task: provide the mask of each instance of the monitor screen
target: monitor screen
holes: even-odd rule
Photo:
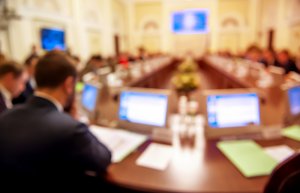
[[[41,29],[41,40],[42,48],[47,51],[50,51],[54,49],[64,50],[66,49],[65,44],[65,33],[63,30],[59,29],[54,29],[45,28]]]
[[[208,24],[207,20],[208,16],[208,10],[190,9],[188,10],[173,12],[172,15],[172,29],[173,33],[182,34],[188,34],[207,33],[208,31]]]
[[[121,93],[120,101],[119,114],[120,121],[122,120],[134,123],[163,127],[166,125],[166,120],[168,109],[168,96],[163,94],[146,93],[142,92],[125,91]]]
[[[95,110],[97,102],[99,89],[98,88],[94,86],[89,84],[85,84],[83,90],[82,89],[81,103],[84,108],[91,112],[93,112]]]
[[[238,127],[242,127],[252,125],[260,125],[260,110],[259,97],[254,93],[247,93],[245,94],[234,94],[214,95],[208,96],[207,101],[207,109],[208,123],[210,127],[215,128]]]
[[[295,87],[288,90],[288,94],[289,102],[290,112],[292,115],[296,115],[300,114],[300,86],[296,87]]]

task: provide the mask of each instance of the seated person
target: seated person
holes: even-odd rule
[[[16,63],[11,61],[12,62],[5,62],[1,64],[0,65],[0,114],[7,109],[12,108],[12,98],[17,96],[23,91],[25,87],[25,83],[27,79],[27,76],[22,67],[22,66]]]
[[[260,62],[262,58],[262,55],[261,50],[258,46],[254,45],[250,46],[247,50],[245,54],[245,59],[255,62]]]
[[[6,59],[4,54],[0,52],[0,64],[6,61]]]
[[[28,75],[28,81],[26,82],[26,86],[24,91],[17,97],[13,99],[13,104],[20,104],[25,103],[27,99],[33,95],[35,86],[34,74],[35,72],[35,67],[38,61],[39,57],[36,55],[31,55],[30,57],[26,59],[25,63],[25,67]]]
[[[289,52],[287,50],[283,50],[277,54],[277,58],[278,62],[276,66],[284,68],[286,74],[288,74],[288,73],[293,71],[294,72],[300,73],[299,72],[299,71],[296,66],[295,62],[291,59]]]
[[[276,167],[271,174],[267,183],[264,189],[264,193],[296,193],[300,192],[300,166],[299,168],[300,155],[298,152],[287,159],[285,160]]]
[[[92,72],[96,73],[98,69],[102,67],[103,65],[103,59],[101,55],[93,55],[89,60],[84,68],[80,73],[80,78],[82,81],[83,76],[88,73]]]
[[[263,57],[261,62],[265,65],[265,67],[271,66],[275,66],[279,65],[276,63],[278,63],[276,59],[276,57],[274,51],[270,50],[264,50],[263,53]]]
[[[138,50],[138,55],[137,59],[140,60],[145,61],[147,58],[147,54],[145,48],[141,47],[139,47]]]
[[[3,186],[12,183],[15,187],[9,187],[11,192],[17,192],[14,190],[19,188],[24,192],[75,192],[81,188],[87,189],[91,187],[83,182],[88,183],[86,173],[100,175],[104,173],[111,162],[111,152],[100,142],[91,133],[86,125],[79,122],[63,111],[64,108],[69,109],[75,117],[74,108],[70,108],[74,104],[75,88],[77,73],[73,61],[63,53],[59,51],[53,51],[48,53],[37,62],[35,77],[37,88],[34,96],[25,103],[5,112],[0,115],[0,173]],[[38,187],[43,187],[43,189],[38,189]]]
[[[298,56],[296,58],[296,66],[299,71],[300,71],[300,48],[299,46],[298,52]]]

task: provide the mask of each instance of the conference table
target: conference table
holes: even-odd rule
[[[179,62],[179,60],[174,58],[168,57],[160,57],[163,59],[157,58],[161,60],[156,61],[156,65],[150,68],[146,68],[140,72],[139,72],[138,76],[127,76],[122,79],[123,83],[122,87],[111,87],[104,85],[101,89],[99,97],[99,101],[96,112],[95,118],[92,122],[96,124],[108,126],[115,125],[118,118],[118,97],[123,87],[134,87],[149,88],[164,89],[170,87],[170,81],[171,77]],[[141,64],[141,67],[151,66],[152,65]],[[128,75],[132,73],[129,72],[133,69],[126,69],[129,71]],[[153,60],[155,61],[155,57]]]
[[[135,162],[149,144],[145,144],[121,162],[110,166],[106,178],[106,180],[115,185],[124,189],[124,191],[147,192],[182,193],[259,193],[263,192],[264,187],[268,180],[268,176],[248,178],[244,177],[239,171],[216,147],[217,140],[206,140],[200,135],[194,145],[184,145],[177,141],[173,144],[174,154],[166,170],[160,171],[139,166]],[[267,147],[285,144],[297,151],[300,147],[300,143],[284,138],[273,140],[260,140],[256,142],[263,147]]]
[[[259,86],[258,81],[259,83],[259,72],[256,68],[257,73],[253,76],[239,76],[234,70],[230,71],[223,67],[214,63],[207,57],[200,61],[199,62],[200,67],[201,65],[202,75],[205,79],[204,82],[209,85],[207,89],[253,89],[260,95],[261,103],[261,120],[263,125],[277,125],[281,124],[285,121],[286,107],[287,103],[286,100],[286,91],[281,87],[286,82],[282,82],[274,85],[266,86]],[[268,74],[266,72],[266,77]]]
[[[150,140],[141,146],[122,161],[111,165],[105,178],[110,183],[122,189],[122,192],[150,192],[179,193],[262,193],[269,176],[262,176],[250,178],[244,177],[239,171],[218,149],[216,145],[219,140],[209,140],[204,137],[203,126],[198,128],[195,138],[192,143],[188,143],[181,141],[178,133],[174,135],[172,147],[174,149],[174,153],[168,166],[165,170],[161,171],[138,166],[136,160],[150,144],[156,142]],[[206,89],[223,89],[246,88],[256,88],[252,80],[242,80],[206,61],[199,61],[200,70],[200,74],[206,85],[202,87]],[[282,123],[285,110],[284,93],[279,87],[274,87],[270,88],[260,88],[263,98],[261,111],[263,124],[271,126]],[[278,139],[260,140],[255,141],[263,147],[267,147],[285,144],[297,151],[300,147],[300,143],[286,138],[276,138]]]

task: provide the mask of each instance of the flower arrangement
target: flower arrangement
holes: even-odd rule
[[[198,66],[192,58],[187,58],[185,61],[178,66],[177,71],[174,75],[172,79],[172,82],[175,87],[175,89],[179,92],[187,93],[192,91],[196,89],[200,86],[200,81],[198,71]]]

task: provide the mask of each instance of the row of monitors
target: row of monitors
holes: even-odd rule
[[[213,135],[224,134],[232,132],[233,133],[238,132],[245,133],[250,131],[254,131],[259,129],[261,125],[260,106],[260,100],[258,95],[255,91],[247,90],[225,90],[205,91],[203,100],[200,100],[204,103],[206,119],[206,130]],[[165,90],[130,88],[126,88],[120,93],[119,110],[118,115],[121,128],[130,129],[138,129],[142,130],[157,127],[161,127],[163,128],[168,126],[167,120],[170,112],[171,99],[171,93]],[[97,86],[86,84],[83,89],[81,101],[83,107],[92,113],[96,110],[98,95],[100,91]],[[291,117],[296,116],[300,113],[300,86],[296,86],[287,90],[288,111],[286,114]]]
[[[155,127],[162,128],[168,127],[168,116],[170,113],[170,104],[171,92],[167,90],[147,89],[132,89],[128,88],[123,90],[120,94],[119,101],[119,109],[118,113],[119,121],[119,125],[121,128],[143,132],[148,133],[151,129]],[[82,89],[81,96],[81,105],[85,111],[93,117],[93,115],[97,110],[97,104],[100,98],[99,96],[102,89],[98,86],[90,84],[85,84]]]

